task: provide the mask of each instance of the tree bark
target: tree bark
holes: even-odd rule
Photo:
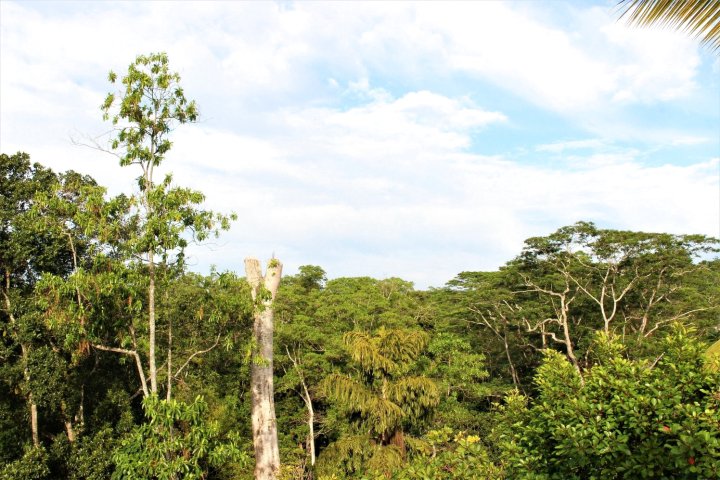
[[[514,365],[510,351],[508,342],[507,337],[507,332],[504,330],[502,338],[507,359],[508,359],[509,365],[510,370],[514,386],[519,388],[520,384],[520,380]]]
[[[39,447],[40,443],[39,440],[38,417],[38,412],[37,405],[33,398],[32,393],[29,393],[29,398],[31,417],[31,428],[33,444],[35,447]]]
[[[40,444],[39,440],[38,417],[38,412],[37,405],[34,399],[34,397],[29,385],[30,381],[30,374],[28,364],[28,359],[29,355],[28,348],[25,344],[21,344],[24,378],[26,384],[28,389],[27,396],[28,402],[30,409],[31,430],[33,445],[37,448]]]
[[[306,383],[298,362],[297,358],[291,355],[288,348],[286,346],[286,350],[288,357],[291,361],[300,379],[302,389],[301,396],[302,399],[306,405],[308,413],[308,420],[307,420],[309,431],[306,443],[310,456],[311,467],[315,465],[316,458],[314,438],[314,411],[311,397]]]
[[[22,358],[23,366],[23,374],[26,386],[27,386],[27,400],[29,405],[30,411],[31,430],[33,445],[37,448],[40,444],[39,440],[38,417],[38,412],[37,405],[34,399],[33,393],[30,387],[30,373],[28,364],[29,362],[29,349],[25,344],[21,343]]]
[[[167,385],[166,400],[169,402],[172,396],[172,378],[173,380],[172,371],[172,319],[168,323],[168,342],[167,365]]]
[[[74,430],[72,419],[67,409],[67,407],[64,401],[61,401],[61,412],[63,416],[63,421],[68,439],[69,442],[72,443],[76,440],[75,429]]]
[[[149,367],[151,393],[157,394],[157,374],[155,350],[156,342],[155,294],[155,270],[153,254],[149,251],[148,256],[149,280],[148,298],[149,336],[149,355],[148,359]]]
[[[27,399],[30,411],[31,427],[32,440],[35,447],[39,447],[38,412],[37,405],[34,399],[30,386],[29,355],[29,346],[21,342],[17,342],[20,344],[22,356],[23,376],[27,390]],[[6,268],[4,274],[4,282],[2,287],[0,287],[4,298],[5,306],[10,322],[14,329],[18,328],[16,319],[14,315],[10,298],[10,271]]]
[[[97,344],[92,344],[92,347],[99,350],[113,352],[122,354],[129,355],[135,358],[137,368],[139,376],[144,397],[148,397],[150,393],[148,390],[146,379],[140,357],[136,350],[130,350],[119,348],[113,347],[109,347]]]
[[[245,261],[246,278],[251,287],[252,298],[254,303],[253,356],[250,367],[251,371],[252,419],[253,439],[256,462],[255,480],[274,480],[279,472],[280,462],[273,391],[273,302],[279,285],[282,272],[282,264],[274,258],[269,261],[264,278],[259,260],[248,257]]]

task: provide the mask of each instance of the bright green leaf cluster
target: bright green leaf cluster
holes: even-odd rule
[[[691,338],[686,330],[679,326],[665,338],[663,355],[654,361],[629,360],[618,354],[619,348],[603,348],[611,354],[585,373],[583,385],[575,370],[563,356],[555,352],[549,352],[537,375],[538,395],[515,425],[506,447],[509,462],[508,473],[512,478],[604,479],[609,478],[720,478],[720,374],[705,369],[704,346]],[[596,342],[617,343],[616,339],[599,336]]]

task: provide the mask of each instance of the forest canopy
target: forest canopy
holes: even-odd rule
[[[702,236],[610,230],[583,221],[525,241],[525,248],[496,272],[461,272],[442,288],[419,291],[402,278],[328,278],[321,266],[307,265],[283,279],[275,302],[275,403],[283,478],[712,478],[720,475],[720,376],[717,357],[706,352],[719,339],[720,265],[717,239]],[[137,235],[143,227],[131,194],[112,197],[90,177],[73,171],[57,173],[18,153],[1,155],[2,225],[0,252],[3,271],[1,321],[3,331],[0,408],[1,478],[252,478],[249,390],[252,302],[247,280],[233,272],[194,273],[183,262],[183,242],[170,243],[155,266],[157,387],[147,383],[149,267],[136,252],[153,242]]]

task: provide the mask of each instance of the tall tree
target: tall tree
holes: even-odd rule
[[[139,191],[132,197],[135,210],[129,222],[135,227],[135,233],[125,242],[130,258],[140,260],[147,270],[148,365],[151,393],[158,393],[157,342],[157,290],[158,274],[162,274],[169,265],[182,265],[189,237],[201,241],[221,229],[229,228],[229,217],[198,209],[205,196],[200,192],[172,186],[172,178],[169,174],[159,183],[155,177],[155,169],[161,165],[172,145],[168,135],[179,125],[196,121],[199,115],[195,102],[186,99],[178,73],[170,71],[167,55],[162,52],[139,56],[128,68],[127,74],[120,79],[123,88],[117,93],[109,93],[102,106],[105,119],[111,121],[114,127],[111,148],[119,158],[121,166],[139,166],[141,174],[138,178]],[[117,74],[110,72],[108,79],[114,84],[118,81]],[[171,350],[168,349],[167,362],[171,361]]]
[[[521,255],[509,265],[520,275],[526,292],[535,294],[547,304],[548,315],[532,318],[523,318],[530,331],[538,331],[561,346],[577,371],[581,370],[580,358],[576,351],[580,339],[599,327],[607,334],[614,332],[634,336],[638,343],[642,343],[652,336],[663,326],[680,319],[689,319],[699,312],[718,308],[716,305],[685,301],[686,291],[681,287],[697,272],[708,269],[708,264],[699,260],[718,252],[719,240],[699,235],[675,235],[601,229],[589,222],[579,222],[574,225],[562,228],[547,237],[529,238]]]
[[[445,295],[452,294],[451,298],[455,311],[451,312],[458,321],[469,324],[477,325],[491,333],[495,338],[490,344],[494,346],[501,346],[505,362],[503,366],[507,368],[514,386],[518,388],[522,382],[514,356],[519,354],[516,349],[518,341],[517,337],[523,327],[522,318],[528,305],[521,307],[515,294],[512,290],[513,285],[506,269],[495,272],[461,272],[452,280],[447,283],[447,289],[439,292]]]
[[[273,302],[277,293],[282,273],[282,263],[273,257],[268,263],[264,277],[259,260],[248,257],[245,261],[246,278],[251,287],[252,298],[255,303],[251,368],[252,417],[253,439],[256,460],[255,475],[256,480],[274,480],[279,473],[280,463],[273,389],[273,343],[274,315]]]

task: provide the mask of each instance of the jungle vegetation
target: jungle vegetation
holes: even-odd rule
[[[720,240],[704,236],[613,230],[583,220],[526,241],[523,249],[495,272],[461,271],[443,287],[420,291],[401,278],[328,278],[322,266],[306,265],[278,282],[282,264],[271,258],[263,285],[261,271],[250,278],[230,271],[191,272],[184,258],[188,244],[228,230],[234,215],[204,210],[202,193],[174,185],[171,175],[159,180],[152,171],[165,160],[174,126],[197,120],[197,107],[184,93],[164,54],[140,55],[124,75],[108,77],[120,90],[109,95],[101,108],[114,129],[108,147],[123,167],[137,170],[138,184],[114,198],[91,177],[74,171],[54,172],[22,152],[0,154],[0,479],[14,479],[521,479],[720,478],[720,359],[709,346],[720,339]],[[269,386],[274,431],[255,439],[253,395],[260,380]],[[278,444],[279,460],[269,457],[269,468],[257,469],[258,441]],[[255,326],[271,321],[270,351]]]

